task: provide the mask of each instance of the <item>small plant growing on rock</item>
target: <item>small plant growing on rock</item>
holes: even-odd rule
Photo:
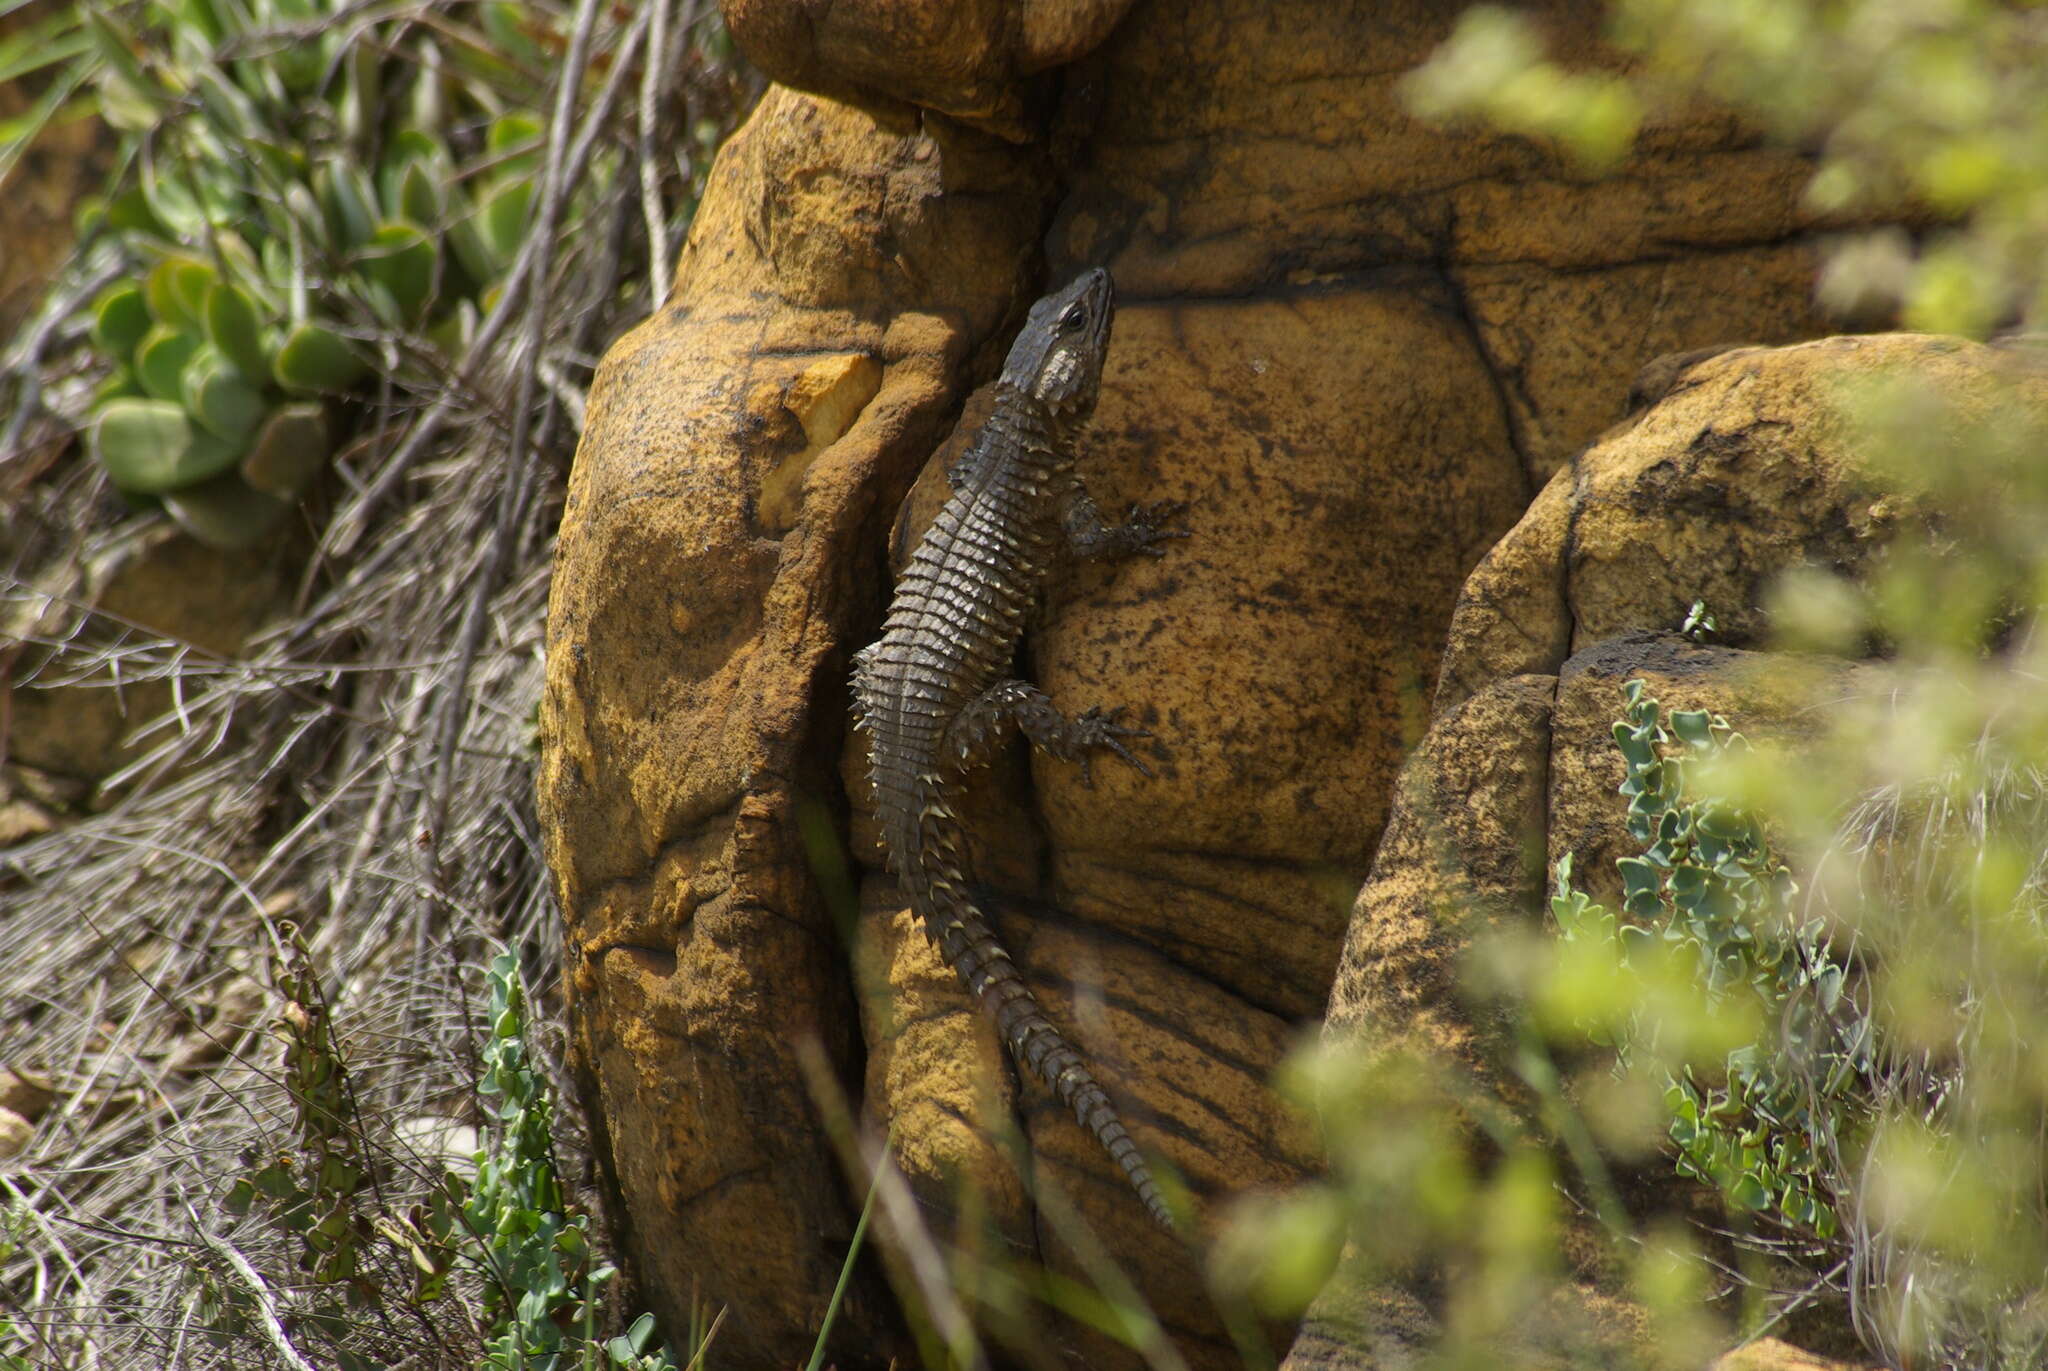
[[[478,1093],[496,1104],[497,1145],[478,1155],[478,1174],[461,1210],[486,1270],[483,1309],[492,1330],[479,1365],[486,1371],[544,1371],[588,1364],[602,1287],[615,1273],[611,1267],[593,1268],[585,1215],[569,1206],[552,1154],[553,1101],[544,1079],[534,1070],[528,1049],[525,999],[515,958],[506,953],[493,960],[488,976],[491,1018]],[[654,1334],[652,1315],[643,1315],[628,1332],[603,1344],[607,1364],[636,1371],[674,1371],[665,1349],[648,1350]]]
[[[1626,684],[1624,716],[1613,728],[1626,768],[1627,827],[1642,853],[1618,860],[1627,923],[1574,887],[1570,854],[1557,863],[1551,911],[1565,946],[1608,959],[1624,974],[1641,974],[1641,952],[1656,944],[1688,971],[1709,1012],[1758,1028],[1730,1048],[1716,1074],[1681,1066],[1665,1078],[1668,1135],[1680,1174],[1714,1185],[1736,1211],[1769,1216],[1804,1238],[1833,1239],[1839,1231],[1839,1189],[1848,1179],[1842,1158],[1856,1155],[1867,1140],[1877,1066],[1871,1021],[1848,993],[1849,971],[1830,950],[1824,920],[1793,918],[1791,873],[1771,850],[1757,821],[1724,801],[1688,794],[1688,774],[1746,743],[1724,718],[1702,711],[1664,711],[1639,680]],[[1591,1030],[1619,1048],[1623,1063],[1657,1026],[1639,1007],[1621,1023]]]

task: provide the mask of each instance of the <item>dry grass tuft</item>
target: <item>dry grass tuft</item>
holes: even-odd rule
[[[555,979],[559,925],[543,873],[530,792],[544,612],[562,487],[595,354],[649,308],[701,186],[702,121],[728,129],[752,91],[716,35],[715,6],[687,0],[618,8],[584,0],[562,23],[571,43],[559,75],[548,175],[518,268],[471,364],[430,391],[387,383],[365,411],[354,454],[296,532],[304,568],[295,610],[232,657],[218,657],[42,595],[45,572],[126,516],[73,439],[81,330],[52,311],[15,356],[19,417],[0,470],[14,526],[0,543],[0,615],[42,626],[8,651],[13,690],[175,683],[172,712],[132,723],[142,751],[88,811],[0,852],[0,1068],[46,1093],[27,1149],[0,1164],[0,1299],[29,1343],[29,1364],[81,1368],[371,1364],[417,1368],[474,1365],[476,1273],[457,1279],[452,1298],[411,1306],[404,1248],[377,1238],[349,1318],[332,1327],[312,1315],[335,1302],[301,1271],[299,1243],[254,1212],[237,1219],[219,1204],[233,1179],[289,1140],[294,1106],[282,1082],[281,923],[301,925],[344,1057],[376,1212],[402,1215],[431,1190],[480,1118],[474,1090],[485,962],[509,945],[544,998]],[[251,1314],[230,1337],[204,1327],[223,1298]],[[534,1044],[557,1074],[555,1040]],[[572,1117],[563,1154],[582,1154]],[[73,284],[103,266],[77,263]]]

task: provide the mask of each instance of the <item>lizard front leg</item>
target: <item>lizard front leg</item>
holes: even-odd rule
[[[1079,762],[1084,784],[1092,787],[1091,760],[1095,750],[1108,750],[1142,774],[1150,778],[1152,771],[1124,745],[1123,739],[1151,737],[1148,731],[1124,727],[1115,721],[1120,708],[1105,714],[1096,706],[1069,721],[1040,688],[1019,679],[997,681],[964,707],[947,726],[943,741],[945,752],[965,771],[988,763],[1001,743],[1007,726],[1013,722],[1036,747],[1061,760]]]
[[[1157,558],[1165,555],[1159,544],[1166,539],[1189,537],[1187,531],[1164,526],[1186,509],[1184,502],[1167,501],[1131,506],[1122,524],[1107,524],[1090,494],[1076,482],[1066,497],[1060,516],[1070,550],[1078,557],[1091,559],[1139,554]]]

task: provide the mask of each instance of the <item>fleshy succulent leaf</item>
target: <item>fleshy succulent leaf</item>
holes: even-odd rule
[[[306,322],[295,326],[278,349],[274,364],[274,374],[279,384],[288,391],[299,393],[329,393],[346,391],[368,371],[366,363],[343,338],[318,324]]]
[[[176,402],[182,399],[182,374],[189,360],[202,344],[198,336],[173,326],[160,323],[149,332],[135,350],[134,361],[135,371],[144,391],[156,399]]]
[[[234,445],[194,429],[182,406],[164,400],[114,399],[103,408],[91,431],[92,449],[118,487],[145,494],[158,494],[208,479],[231,467],[240,454]]]
[[[480,234],[494,267],[493,278],[507,270],[516,258],[528,226],[533,195],[532,181],[519,181],[502,185],[490,193],[483,205],[478,220]]]
[[[182,377],[182,397],[189,414],[205,431],[235,443],[246,442],[265,413],[265,403],[261,392],[219,350],[209,345],[198,350],[188,362]]]
[[[151,314],[142,288],[135,281],[123,281],[107,288],[95,301],[92,335],[95,344],[104,354],[118,363],[126,363],[133,355],[137,346],[152,327]]]
[[[276,527],[290,509],[290,503],[252,488],[232,471],[195,485],[164,493],[163,506],[173,519],[197,540],[218,549],[232,551],[252,545]]]
[[[369,280],[389,290],[404,320],[411,323],[421,317],[434,291],[439,255],[436,243],[417,227],[410,224],[390,222],[380,225],[362,251],[364,271]]]
[[[253,489],[282,498],[295,497],[325,465],[333,447],[323,407],[319,403],[301,402],[283,406],[272,413],[262,427],[241,464],[241,475]]]
[[[207,291],[204,310],[206,333],[211,344],[246,377],[260,384],[270,377],[270,360],[262,341],[262,322],[254,302],[247,293],[230,284],[216,281]]]
[[[189,257],[173,256],[160,261],[145,278],[144,292],[151,311],[158,323],[173,326],[195,335],[203,332],[203,311],[206,292],[216,279],[214,269],[208,264]]]

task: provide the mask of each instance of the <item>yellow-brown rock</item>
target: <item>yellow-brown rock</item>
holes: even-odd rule
[[[551,604],[539,800],[568,936],[568,990],[575,1057],[605,1141],[603,1161],[624,1196],[628,1246],[663,1327],[687,1327],[693,1296],[729,1309],[719,1342],[738,1365],[794,1364],[808,1355],[841,1266],[859,1203],[828,1142],[801,1063],[810,1052],[840,1088],[858,1088],[860,1049],[841,925],[813,873],[843,806],[832,770],[844,724],[847,655],[883,603],[883,542],[898,501],[962,395],[963,366],[1026,298],[1024,268],[1043,205],[1026,157],[991,139],[896,107],[862,110],[775,90],[722,153],[663,310],[611,349],[593,388],[587,429],[570,486]],[[871,1275],[854,1284],[838,1325],[849,1351],[884,1362],[900,1327]]]
[[[1762,1338],[1730,1351],[1713,1361],[1708,1371],[1861,1371],[1873,1365],[1867,1360],[1846,1361],[1815,1355],[1775,1338]]]
[[[726,25],[757,65],[784,85],[835,96],[911,102],[1021,143],[1032,135],[1033,75],[1080,58],[1106,39],[1133,0],[722,0]]]
[[[1323,1004],[1404,750],[1422,736],[1457,588],[1558,464],[1622,415],[1629,379],[1652,352],[1812,335],[1799,158],[1764,149],[1726,117],[1687,114],[1658,129],[1617,184],[1587,183],[1525,140],[1423,127],[1401,110],[1397,81],[1447,34],[1454,14],[1435,5],[1206,0],[1183,4],[725,0],[731,31],[771,75],[851,103],[775,90],[719,160],[668,302],[605,360],[572,486],[552,612],[541,809],[569,927],[573,1041],[633,1229],[628,1242],[656,1310],[672,1320],[696,1287],[729,1306],[743,1356],[790,1357],[807,1348],[857,1203],[814,1122],[794,1043],[815,1039],[870,1123],[894,1127],[894,1156],[933,1225],[964,1240],[962,1184],[1019,1255],[1085,1277],[1031,1196],[1053,1180],[1106,1239],[1194,1367],[1237,1362],[1185,1250],[1149,1228],[1113,1166],[1037,1082],[1017,1083],[983,1022],[908,917],[873,840],[857,743],[844,732],[846,658],[877,633],[889,575],[944,494],[943,469],[988,403],[962,394],[992,372],[1018,309],[1089,264],[1112,268],[1121,300],[1101,403],[1078,460],[1102,506],[1179,499],[1187,532],[1161,559],[1062,569],[1020,664],[1066,709],[1129,705],[1155,777],[1006,756],[965,801],[992,918],[1052,1016],[1093,1056],[1138,1139],[1187,1179],[1199,1206],[1312,1169],[1313,1141],[1270,1101],[1264,1078]],[[1141,1357],[1067,1324],[1056,1334],[1076,1365],[1136,1367]],[[842,824],[860,871],[833,908],[817,844]],[[863,1286],[849,1339],[885,1361],[893,1324]],[[1592,53],[1595,17],[1561,2],[1542,10],[1569,56]]]
[[[1230,294],[1414,270],[1451,289],[1454,310],[1491,373],[1494,394],[1473,397],[1505,412],[1533,485],[1619,416],[1629,376],[1650,356],[1732,339],[1771,343],[1810,337],[1824,326],[1810,299],[1815,260],[1798,194],[1809,171],[1801,159],[1768,147],[1726,115],[1694,110],[1652,127],[1619,175],[1599,182],[1573,173],[1545,149],[1506,134],[1426,126],[1405,113],[1397,84],[1445,38],[1456,11],[1423,4],[1211,2],[1137,5],[1111,39],[1068,76],[1076,96],[1060,104],[1052,141],[1070,159],[1072,186],[1049,240],[1055,265],[1109,263],[1125,292],[1161,296]],[[1555,1],[1523,9],[1544,26],[1559,57],[1573,63],[1614,60],[1597,46],[1598,9]]]
[[[1527,1104],[1505,1057],[1514,1040],[1464,989],[1460,958],[1488,930],[1541,923],[1546,871],[1569,852],[1578,884],[1612,907],[1621,896],[1614,861],[1632,852],[1617,791],[1625,770],[1611,733],[1629,681],[1639,679],[1669,709],[1704,709],[1727,716],[1740,730],[1794,744],[1823,717],[1813,704],[1878,689],[1881,665],[1770,650],[1763,606],[1773,578],[1811,564],[1855,579],[1879,565],[1891,537],[1936,513],[1876,492],[1851,412],[1858,380],[1905,375],[1939,390],[1966,424],[1975,407],[2018,400],[2048,410],[2048,376],[1999,350],[1946,338],[1884,335],[1728,351],[1664,369],[1651,388],[1663,396],[1562,470],[1471,576],[1459,598],[1430,732],[1404,766],[1375,866],[1356,901],[1328,1012],[1329,1031],[1448,1059],[1516,1108]],[[1310,1313],[1289,1365],[1292,1371],[1372,1365],[1370,1329],[1358,1329],[1358,1310],[1393,1296],[1347,1275],[1346,1264]],[[1726,643],[1694,643],[1675,631],[1696,598],[1711,607]],[[1834,1365],[1761,1343],[1725,1365]]]
[[[1854,576],[1865,570],[1908,511],[1897,497],[1879,497],[1868,479],[1845,387],[1853,379],[1904,371],[1941,390],[1964,416],[2011,394],[2005,382],[2021,375],[2009,353],[1958,339],[1909,334],[1830,338],[1780,349],[1737,349],[1711,357],[1683,372],[1663,400],[1574,461],[1547,485],[1515,528],[1492,549],[1460,593],[1442,666],[1436,708],[1446,711],[1488,682],[1519,674],[1555,672],[1566,656],[1630,629],[1677,628],[1696,599],[1714,613],[1722,641],[1745,646],[1762,639],[1764,590],[1787,569],[1808,564]],[[2021,381],[2048,405],[2048,381],[2036,374]]]

